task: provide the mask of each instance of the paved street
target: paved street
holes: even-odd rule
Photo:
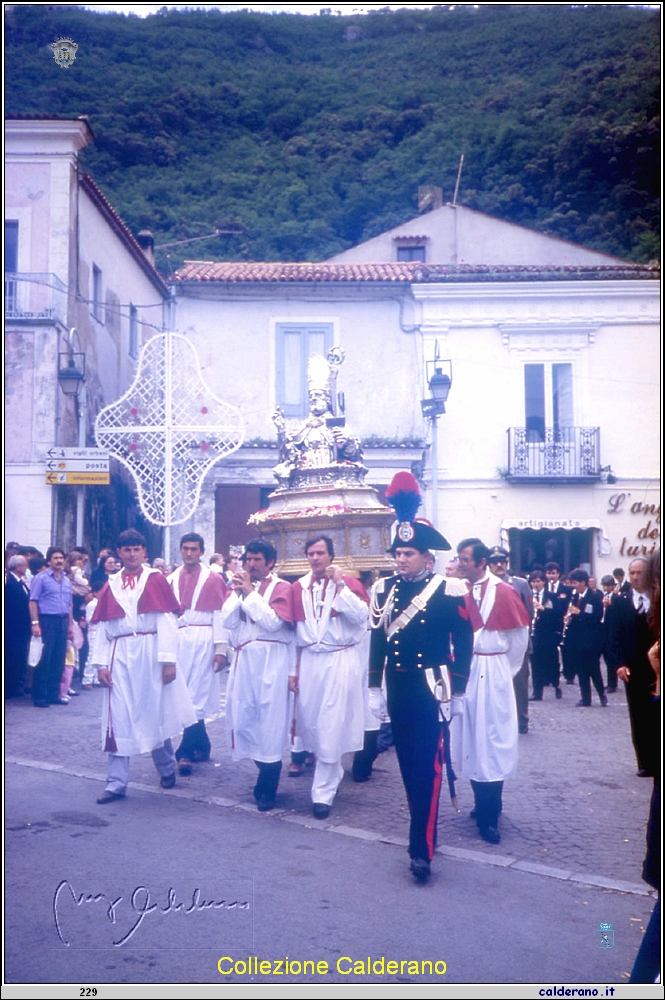
[[[520,739],[520,772],[505,786],[501,844],[495,848],[480,840],[468,814],[473,802],[466,782],[458,782],[459,816],[442,796],[437,857],[431,882],[423,888],[412,883],[405,849],[409,816],[393,750],[379,756],[372,781],[360,786],[344,778],[329,819],[322,824],[311,817],[308,776],[281,779],[277,810],[258,815],[253,800],[254,764],[232,764],[225,746],[223,717],[209,723],[214,759],[168,793],[160,789],[150,757],[133,758],[128,799],[102,808],[94,802],[103,786],[106,759],[99,749],[101,691],[84,692],[67,706],[36,711],[27,700],[6,703],[6,803],[7,843],[6,982],[94,983],[283,981],[278,972],[250,977],[240,969],[223,978],[215,965],[220,957],[327,961],[329,972],[291,976],[291,982],[625,983],[653,901],[640,877],[651,782],[636,777],[624,694],[610,695],[610,708],[576,709],[577,689],[565,686],[562,702],[547,689],[544,702],[531,705],[531,732]],[[339,958],[446,961],[445,975],[403,968],[395,974],[346,974],[335,965]],[[75,904],[81,893],[121,900],[109,918],[104,901]],[[599,922],[612,924],[615,945],[607,951],[600,946]],[[176,907],[176,898],[193,908],[187,919]],[[202,899],[225,904],[204,909]]]

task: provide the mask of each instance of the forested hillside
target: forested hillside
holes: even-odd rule
[[[185,258],[292,260],[319,260],[414,216],[418,184],[437,184],[451,200],[460,154],[466,154],[459,201],[467,206],[637,262],[658,255],[659,131],[659,12],[643,8],[593,5],[583,7],[506,5],[393,11],[350,17],[223,13],[215,10],[165,11],[147,18],[90,12],[72,6],[6,5],[6,112],[88,116],[97,140],[81,159],[133,231],[149,227],[160,244],[230,228],[237,232],[158,252],[158,264],[166,273]],[[49,44],[65,34],[78,43],[76,62],[66,71],[55,65]]]

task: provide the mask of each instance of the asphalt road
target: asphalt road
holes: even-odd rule
[[[609,708],[575,709],[573,688],[566,688],[564,700],[532,705],[531,732],[521,739],[520,773],[505,786],[501,844],[494,848],[479,839],[468,813],[472,800],[465,782],[459,782],[460,815],[442,798],[439,849],[428,885],[413,884],[406,854],[407,811],[393,750],[380,756],[372,781],[358,786],[345,777],[329,819],[323,824],[311,818],[307,778],[282,778],[276,811],[258,815],[250,795],[255,772],[252,763],[232,764],[225,748],[222,717],[210,723],[214,759],[169,792],[160,789],[149,757],[134,759],[127,799],[102,808],[94,802],[103,786],[104,756],[99,752],[99,691],[84,693],[66,706],[36,711],[26,700],[6,703],[6,785],[5,982],[9,984],[71,984],[100,989],[98,996],[126,996],[119,984],[208,984],[243,994],[254,985],[308,984],[401,987],[436,983],[440,994],[461,995],[454,984],[618,984],[615,995],[651,996],[651,988],[625,986],[653,901],[640,877],[650,782],[636,778],[624,698],[615,694]],[[602,947],[600,924],[611,924],[610,947]],[[508,990],[497,995],[539,995]]]

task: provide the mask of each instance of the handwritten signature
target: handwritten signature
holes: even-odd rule
[[[112,941],[114,946],[121,947],[129,941],[149,914],[165,915],[171,913],[181,913],[187,915],[197,912],[221,910],[249,910],[250,906],[249,901],[218,899],[204,899],[199,888],[195,888],[191,894],[191,901],[183,902],[178,901],[176,890],[172,887],[168,889],[166,896],[166,905],[161,907],[153,900],[149,888],[143,885],[136,886],[128,897],[120,896],[113,900],[103,893],[76,893],[73,887],[68,880],[62,880],[55,890],[53,898],[53,912],[55,925],[59,940],[68,948],[71,943],[64,937],[61,922],[60,908],[69,898],[78,908],[90,904],[104,904],[107,919],[114,925],[118,923],[118,911],[123,900],[128,899],[130,909],[136,916],[136,920],[127,932],[120,939]]]

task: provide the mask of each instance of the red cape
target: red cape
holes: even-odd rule
[[[465,596],[465,603],[474,632],[484,627],[489,630],[504,631],[530,625],[530,619],[516,591],[508,584],[499,582],[496,588],[496,595],[493,607],[486,623],[483,623],[479,608],[471,591]],[[482,594],[484,599],[485,587]]]
[[[305,615],[303,603],[303,591],[302,580],[298,580],[293,585],[293,595],[294,621],[305,621]],[[369,605],[369,597],[363,585],[355,577],[343,575],[344,582],[355,595]],[[331,616],[337,616],[337,612],[333,610]]]
[[[202,587],[194,610],[204,612],[212,612],[220,610],[228,595],[228,587],[222,575],[217,573],[211,572]],[[183,613],[185,609],[181,605],[179,613]]]
[[[157,571],[150,573],[144,589],[138,602],[137,613],[142,614],[153,612],[179,612],[179,606],[172,589],[161,572]],[[101,622],[124,617],[126,613],[114,596],[108,581],[101,590],[97,605],[91,623]]]
[[[281,619],[289,624],[294,624],[293,603],[292,586],[288,583],[284,581],[279,581],[275,586],[273,590],[269,601],[269,605]],[[262,581],[256,592],[262,597],[271,582],[270,576]]]

